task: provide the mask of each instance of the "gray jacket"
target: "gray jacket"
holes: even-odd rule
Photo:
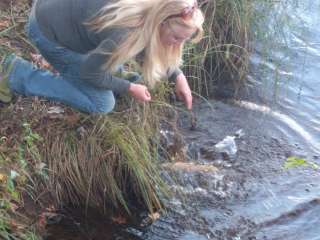
[[[118,45],[127,34],[127,30],[123,29],[110,29],[100,32],[96,32],[90,29],[84,22],[91,18],[103,7],[107,4],[113,2],[110,0],[37,0],[36,5],[36,15],[37,21],[42,32],[48,39],[57,43],[62,46],[74,51],[85,55],[85,59],[83,63],[80,67],[80,76],[87,81],[99,88],[103,88],[111,90],[119,94],[127,93],[130,82],[126,80],[114,76],[109,72],[102,70],[102,66],[106,63],[108,57],[105,53],[111,53]],[[181,69],[176,69],[169,77],[170,80],[175,80],[176,76],[181,73]]]

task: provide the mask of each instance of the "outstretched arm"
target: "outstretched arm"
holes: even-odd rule
[[[179,99],[183,101],[184,101],[185,104],[188,110],[191,110],[192,108],[192,96],[190,88],[187,80],[182,71],[176,78],[176,83],[175,87],[176,93]]]

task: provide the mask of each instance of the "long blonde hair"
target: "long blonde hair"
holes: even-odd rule
[[[142,72],[145,81],[150,87],[154,86],[156,82],[166,77],[169,73],[182,64],[182,57],[183,43],[179,47],[171,46],[166,46],[160,42],[160,33],[159,29],[161,25],[165,20],[172,24],[179,24],[188,28],[192,28],[196,29],[196,35],[194,39],[197,41],[201,38],[203,32],[202,25],[204,20],[202,12],[197,7],[194,11],[191,18],[187,20],[180,17],[172,18],[167,17],[181,13],[186,7],[194,5],[194,0],[118,0],[102,8],[99,12],[89,23],[94,30],[99,32],[111,28],[120,28],[129,29],[128,34],[112,53],[108,61],[105,65],[106,70],[113,71],[120,65],[135,57],[144,50],[142,65]]]

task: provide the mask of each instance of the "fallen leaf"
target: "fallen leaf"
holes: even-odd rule
[[[156,213],[148,214],[148,216],[152,221],[153,222],[154,222],[159,219],[161,215],[160,214],[159,212],[154,212]]]
[[[1,20],[0,23],[0,29],[3,30],[4,30],[10,26],[10,24],[8,20]]]
[[[80,119],[79,115],[75,114],[71,115],[68,115],[65,119],[69,125],[76,125]]]
[[[62,107],[58,106],[51,106],[53,107],[49,107],[48,112],[47,110],[48,114],[60,114],[64,113],[64,109]]]
[[[3,174],[0,174],[0,182],[5,182],[7,178],[7,176]]]
[[[215,167],[215,166],[207,164],[186,163],[184,162],[177,162],[175,163],[167,163],[162,165],[164,168],[176,171],[193,172],[215,172],[219,170]]]

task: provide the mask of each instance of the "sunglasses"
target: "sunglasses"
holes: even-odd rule
[[[195,1],[193,5],[194,6],[188,6],[184,8],[181,12],[182,13],[172,15],[168,17],[163,21],[165,21],[169,19],[176,18],[182,18],[184,20],[190,20],[192,17],[194,12],[198,7],[197,1]]]

